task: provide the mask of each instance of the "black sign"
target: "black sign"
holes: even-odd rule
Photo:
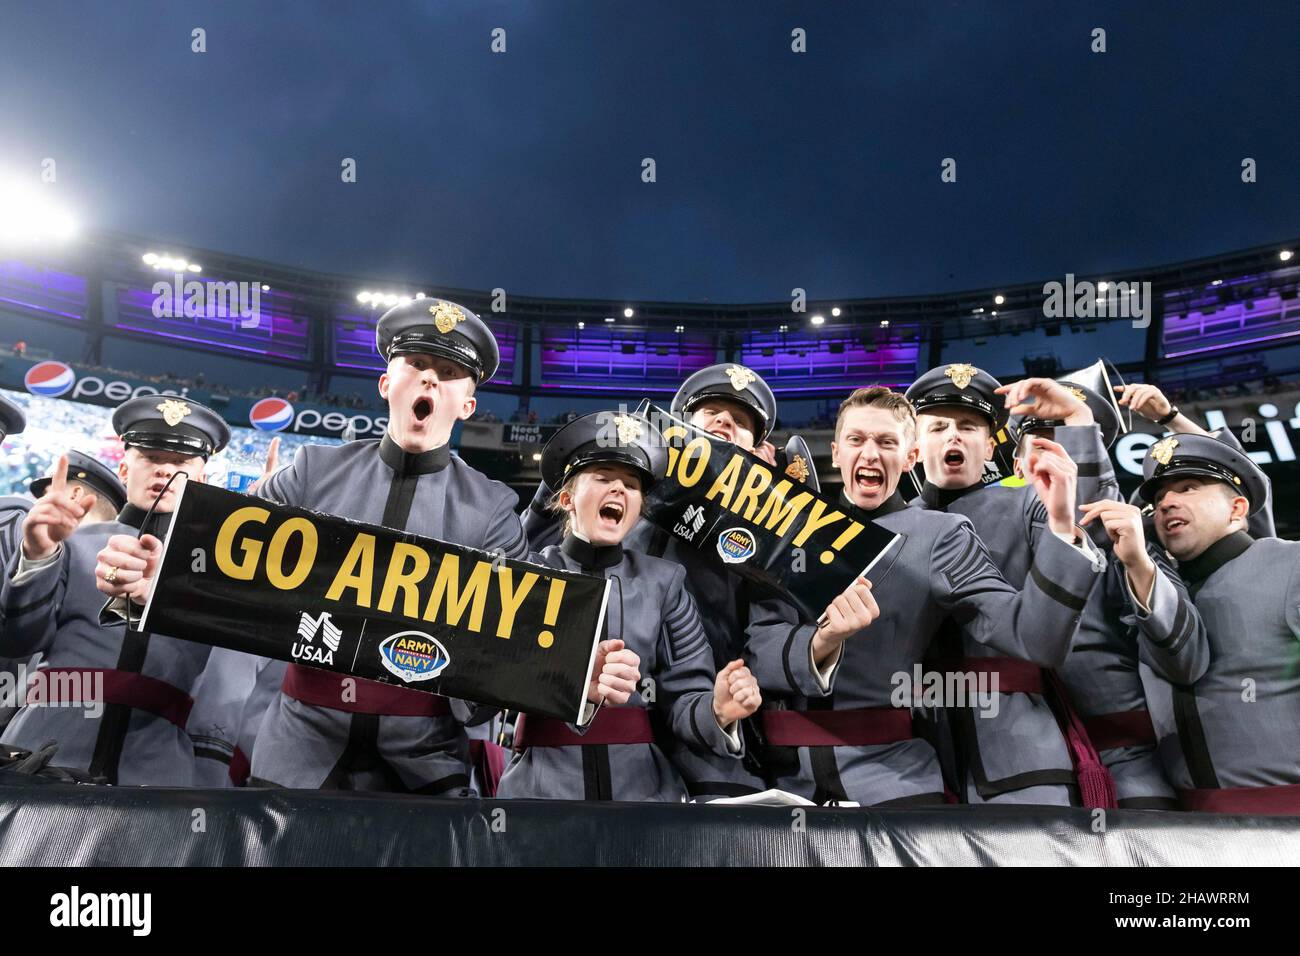
[[[428,538],[289,507],[195,483],[186,483],[171,522],[160,567],[139,627],[205,643],[433,693],[574,721],[579,719],[604,618],[607,582],[593,576],[516,561]]]
[[[785,593],[810,619],[817,619],[831,601],[902,538],[874,523],[856,520],[846,507],[782,473],[737,446],[702,431],[646,402],[640,410],[659,426],[668,444],[668,474],[646,493],[645,518],[709,555],[729,571]]]

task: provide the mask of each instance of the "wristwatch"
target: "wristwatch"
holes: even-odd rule
[[[1169,412],[1160,418],[1154,420],[1154,424],[1162,426],[1167,424],[1180,414],[1179,407],[1171,402]]]

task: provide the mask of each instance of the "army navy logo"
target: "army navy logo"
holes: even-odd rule
[[[973,378],[977,375],[979,370],[972,365],[963,363],[949,365],[945,370],[945,375],[951,379],[957,388],[962,389],[968,387]]]
[[[1081,402],[1086,404],[1086,396],[1080,387],[1073,386],[1067,386],[1068,391]]]
[[[461,322],[465,321],[466,317],[462,310],[450,303],[440,300],[436,305],[431,305],[428,310],[435,320],[435,327],[442,333],[447,333],[451,331]]]
[[[341,629],[332,622],[330,612],[323,612],[314,619],[304,610],[300,615],[297,632],[300,642],[293,643],[291,651],[293,657],[308,664],[324,664],[332,666],[334,663],[333,654],[338,651],[342,635]],[[313,643],[318,634],[321,639],[321,647]]]
[[[630,445],[637,441],[642,435],[642,427],[640,422],[629,416],[619,415],[614,417],[613,421],[616,427],[619,441],[621,445]]]
[[[449,654],[440,642],[426,634],[416,631],[406,631],[390,636],[381,642],[378,649],[382,666],[390,672],[407,682],[418,682],[432,679],[444,671],[449,664]]]
[[[742,366],[733,365],[727,368],[725,371],[730,380],[732,387],[737,391],[743,391],[753,382],[757,379],[757,374]]]
[[[785,474],[789,477],[801,482],[806,482],[810,472],[808,465],[802,455],[795,455],[785,470]]]
[[[724,563],[742,564],[755,554],[756,545],[754,536],[746,529],[737,527],[726,530],[720,533],[717,542],[717,550]]]
[[[1177,439],[1171,436],[1161,440],[1152,447],[1150,453],[1153,459],[1159,464],[1163,466],[1167,466],[1171,460],[1175,449],[1179,443]]]
[[[169,427],[175,427],[187,416],[193,413],[187,402],[174,399],[167,399],[156,406],[156,410],[162,413],[164,419]]]

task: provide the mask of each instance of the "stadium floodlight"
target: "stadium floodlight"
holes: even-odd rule
[[[426,297],[425,293],[421,292],[417,292],[415,296],[416,300],[421,300]]]
[[[394,294],[386,294],[384,297],[384,304],[390,307],[397,304],[399,297]]]
[[[369,302],[371,298],[371,293],[368,291],[362,291],[357,296],[357,301],[362,304],[365,304]]]
[[[840,307],[832,307],[831,313],[833,317],[838,317],[841,315],[841,311]]]
[[[1001,306],[1005,301],[1005,297],[1001,294],[996,294],[994,298],[994,303]]]
[[[202,268],[199,264],[195,263],[188,263],[188,271],[195,273],[201,273]]]
[[[983,314],[985,310],[983,307],[980,307],[972,310],[972,314]]]
[[[779,332],[784,333],[788,332],[789,326],[783,323],[779,328]]]
[[[269,284],[262,283],[261,287],[261,291],[266,292],[271,290]]]
[[[542,457],[541,453],[536,452],[532,454],[532,461],[540,461]]]
[[[1217,287],[1223,284],[1223,279],[1216,279],[1211,282],[1211,286]]]
[[[886,319],[887,320],[881,320],[880,325],[881,328],[888,328],[890,325],[890,321]]]
[[[676,334],[684,333],[684,325],[679,325],[675,327]]]
[[[616,320],[614,317],[605,317],[604,322],[607,324],[614,324]]]
[[[67,212],[49,200],[42,188],[33,188],[22,182],[0,183],[0,240],[25,242],[32,241],[67,241],[77,233],[76,223]]]
[[[632,318],[634,314],[634,309],[628,307],[623,310],[623,314],[625,318]]]
[[[1279,257],[1281,261],[1289,261],[1293,256],[1293,252],[1290,250],[1283,250],[1279,253]]]
[[[585,322],[581,321],[580,320],[577,324],[577,328],[580,330],[584,330],[585,328]]]
[[[995,317],[999,314],[997,310],[994,310],[990,313],[991,317]]]
[[[400,305],[405,305],[409,304],[412,300],[412,298],[408,296],[403,296],[398,299]]]
[[[823,324],[825,320],[823,315],[816,314],[811,317],[811,323],[814,325],[819,326]]]
[[[142,261],[146,264],[151,266],[158,262],[159,257],[157,253],[151,252],[147,252],[142,257]]]

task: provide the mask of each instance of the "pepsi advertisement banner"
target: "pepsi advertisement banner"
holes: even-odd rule
[[[243,396],[225,396],[218,390],[184,387],[168,387],[95,369],[88,369],[55,360],[32,360],[8,356],[0,364],[0,387],[51,398],[59,398],[114,408],[125,400],[142,395],[158,394],[188,397],[213,409],[231,425],[266,431],[335,438],[360,439],[382,437],[387,428],[387,413],[345,410],[304,402],[290,402],[285,398],[269,395],[260,399]]]
[[[647,402],[637,411],[658,425],[667,442],[668,468],[665,479],[652,486],[645,496],[644,517],[680,540],[703,551],[729,571],[787,595],[809,620],[817,620],[833,599],[895,546],[902,537],[873,523],[856,520],[844,506],[802,484],[796,463],[782,473],[735,445],[700,430]]]
[[[608,581],[593,576],[517,561],[433,539],[281,505],[197,483],[186,483],[171,522],[161,562],[139,624],[141,629],[421,691],[576,722],[580,717],[604,620]]]

